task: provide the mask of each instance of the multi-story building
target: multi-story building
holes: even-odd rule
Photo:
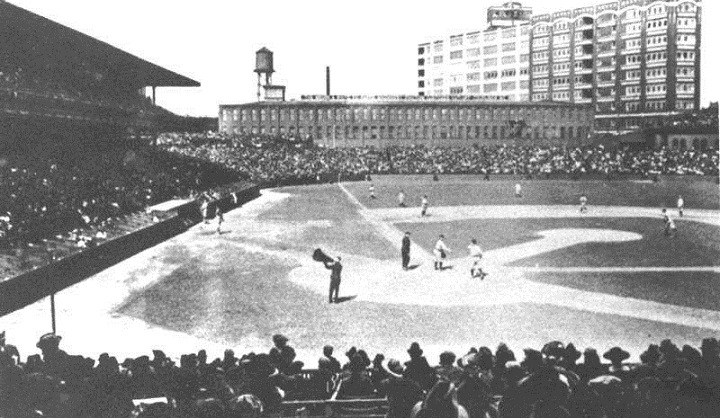
[[[687,110],[698,109],[700,104],[700,58],[701,0],[621,0],[603,4],[530,17],[531,11],[517,3],[506,3],[502,7],[490,8],[488,15],[489,29],[450,37],[418,45],[418,94],[427,96],[445,94],[469,96],[496,92],[508,95],[512,100],[557,101],[592,105],[596,111],[595,131],[617,133],[655,125],[664,118]],[[498,13],[514,26],[498,24]]]
[[[698,109],[700,97],[700,49],[701,5],[699,0],[623,0],[615,2],[531,17],[530,98],[534,101],[550,100],[592,104],[596,111],[595,131],[600,132],[622,132],[655,125],[668,116],[691,109]]]
[[[310,137],[317,143],[329,146],[350,146],[371,145],[378,146],[420,144],[446,146],[466,146],[472,144],[494,145],[505,144],[545,144],[574,146],[587,144],[593,117],[593,108],[589,105],[541,102],[535,103],[500,100],[496,97],[479,98],[400,96],[305,96],[302,100],[280,101],[265,101],[236,105],[221,105],[219,111],[219,131],[230,134],[260,134]]]
[[[454,35],[418,45],[418,95],[423,96],[436,96],[451,95],[473,96],[487,94],[499,94],[509,96],[511,100],[527,101],[529,92],[529,27],[530,8],[524,8],[518,3],[507,3],[501,7],[489,8],[488,14],[489,29]]]

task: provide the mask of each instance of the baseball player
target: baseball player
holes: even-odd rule
[[[664,223],[664,235],[673,238],[675,238],[677,234],[677,228],[673,220],[669,216],[666,209],[663,207],[662,211]]]
[[[444,242],[444,235],[441,234],[434,247],[433,251],[434,257],[435,255],[435,260],[434,264],[435,270],[443,270],[443,259],[447,258],[447,254],[451,251]]]
[[[587,198],[585,194],[582,194],[579,199],[580,205],[580,207],[579,212],[582,214],[587,212]]]
[[[398,201],[398,206],[403,207],[405,207],[406,206],[405,201],[405,194],[403,190],[402,190],[398,193],[397,197]]]
[[[427,216],[426,215],[429,204],[428,200],[427,195],[423,195],[421,201],[421,217]]]
[[[521,198],[522,196],[522,188],[520,184],[521,183],[516,183],[515,186],[515,197],[517,198]]]
[[[679,217],[683,217],[684,204],[684,200],[682,196],[683,195],[679,195],[677,201],[677,205],[678,213]]]
[[[219,205],[216,205],[215,216],[217,219],[217,227],[216,231],[220,236],[221,232],[221,226],[224,221],[223,211],[221,209]]]
[[[480,261],[483,256],[481,247],[477,243],[477,239],[471,239],[470,245],[468,246],[469,256],[473,262],[470,272],[472,278],[480,278],[482,281],[487,274],[482,269],[480,265]]]
[[[369,186],[369,194],[371,199],[376,199],[375,193],[375,189],[373,184],[371,183]]]

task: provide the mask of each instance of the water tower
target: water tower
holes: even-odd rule
[[[258,79],[257,90],[258,102],[261,98],[261,92],[263,85],[262,80],[263,74],[265,77],[265,86],[272,86],[272,74],[274,73],[273,62],[273,52],[264,47],[256,52],[256,67],[254,71],[257,73]]]
[[[285,100],[285,86],[276,86],[272,84],[272,74],[274,73],[273,58],[273,52],[264,47],[256,52],[256,67],[254,71],[258,74],[257,93],[258,101],[262,100],[283,101]],[[264,90],[264,98],[261,92]],[[263,85],[263,74],[265,79]]]

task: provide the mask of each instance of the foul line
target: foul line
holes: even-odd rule
[[[701,266],[655,267],[647,266],[649,267],[513,267],[524,272],[533,273],[632,273],[655,272],[699,272],[720,273],[720,266]]]

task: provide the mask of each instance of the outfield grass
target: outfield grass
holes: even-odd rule
[[[587,194],[589,205],[601,205],[663,207],[674,208],[678,195],[683,195],[687,209],[720,209],[720,190],[716,183],[706,178],[688,177],[664,177],[658,184],[649,181],[619,180],[524,180],[510,176],[494,177],[489,181],[482,181],[482,176],[464,175],[454,175],[440,176],[439,181],[433,182],[431,176],[373,176],[373,182],[377,199],[369,199],[368,182],[347,183],[346,187],[368,208],[392,207],[397,206],[397,195],[402,189],[406,195],[406,205],[411,206],[419,206],[422,195],[427,194],[431,206],[532,204],[533,205],[577,205],[581,194]],[[521,183],[523,196],[520,200],[514,196],[514,187],[515,183]]]

